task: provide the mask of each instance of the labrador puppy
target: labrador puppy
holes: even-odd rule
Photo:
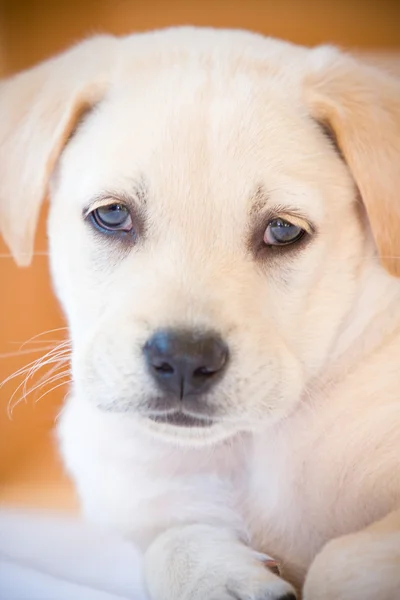
[[[400,594],[400,81],[331,47],[308,49],[247,32],[189,28],[180,28],[119,38],[106,35],[87,40],[58,57],[3,82],[0,89],[0,200],[2,232],[19,266],[29,264],[40,205],[47,193],[50,197],[49,242],[54,288],[67,317],[72,343],[72,386],[58,428],[61,453],[77,488],[86,518],[133,539],[144,552],[145,576],[151,600],[290,600],[301,594],[305,600],[395,600]]]

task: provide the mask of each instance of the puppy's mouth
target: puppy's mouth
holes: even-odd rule
[[[148,418],[156,423],[174,426],[184,428],[204,428],[211,427],[214,423],[213,419],[206,417],[197,417],[186,413],[182,411],[176,411],[174,412],[161,414],[151,415]]]

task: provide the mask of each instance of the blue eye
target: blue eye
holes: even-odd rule
[[[114,203],[108,205],[102,206],[94,210],[89,214],[94,224],[99,228],[108,231],[121,231],[128,232],[133,229],[133,225],[131,215],[129,210],[125,205],[118,203]]]
[[[264,233],[264,243],[268,246],[280,246],[292,244],[300,240],[306,232],[299,226],[280,218],[277,218],[270,221]]]

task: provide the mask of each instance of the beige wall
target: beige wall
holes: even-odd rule
[[[118,34],[177,24],[191,24],[249,28],[270,35],[286,38],[298,43],[309,44],[331,42],[350,47],[391,49],[400,48],[400,1],[396,0],[195,0],[29,0],[0,0],[0,73],[10,73],[27,67],[91,33],[106,31]],[[0,355],[18,350],[18,344],[45,330],[57,328],[63,325],[59,310],[51,292],[46,256],[36,256],[30,269],[18,270],[9,258],[3,258],[8,251],[0,242]],[[13,422],[6,418],[6,405],[17,384],[11,382],[0,389],[0,483],[12,471],[20,458],[32,456],[51,424],[65,390],[60,389],[46,397],[36,405],[31,400],[16,407]],[[38,355],[0,358],[0,380]],[[46,249],[44,218],[43,214],[37,241],[37,250]],[[60,337],[60,332],[56,333],[51,338]]]

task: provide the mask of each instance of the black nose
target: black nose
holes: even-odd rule
[[[144,352],[148,366],[152,375],[162,390],[183,399],[184,396],[203,393],[209,389],[219,378],[223,371],[228,359],[228,348],[218,336],[211,334],[201,334],[194,332],[186,332],[171,330],[157,332],[144,346]]]

